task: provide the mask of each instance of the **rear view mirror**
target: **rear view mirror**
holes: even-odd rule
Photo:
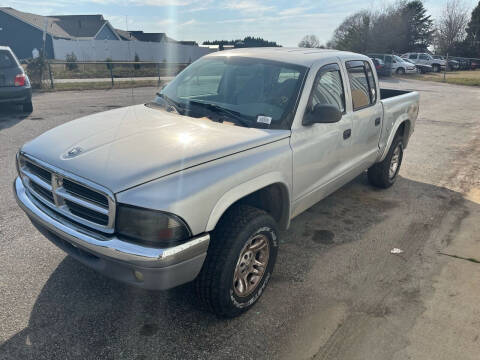
[[[342,114],[338,107],[334,105],[326,104],[316,104],[313,109],[305,113],[302,123],[304,125],[311,125],[317,123],[333,123],[338,122],[342,118]]]

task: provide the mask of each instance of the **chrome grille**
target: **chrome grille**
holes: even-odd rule
[[[115,203],[113,195],[106,189],[88,181],[71,174],[66,173],[28,155],[22,154],[19,158],[19,169],[22,180],[30,195],[52,209],[78,223],[93,229],[105,232],[112,233],[114,229],[115,213]]]

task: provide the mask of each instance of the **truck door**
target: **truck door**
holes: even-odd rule
[[[352,133],[351,159],[357,165],[364,168],[368,167],[375,162],[379,149],[379,142],[382,126],[383,108],[379,100],[379,95],[377,92],[376,78],[369,62],[356,60],[354,61],[347,61],[345,65],[348,73],[352,103],[352,120],[353,124]]]
[[[327,191],[325,185],[330,184],[345,171],[346,158],[350,149],[352,122],[349,116],[344,115],[338,123],[319,123],[311,125],[303,125],[299,128],[292,130],[291,143],[293,154],[293,198],[296,203],[292,209],[294,214],[299,213],[321,199]],[[343,77],[338,64],[334,63],[323,66],[317,72],[312,88],[303,90],[310,92],[306,110],[312,109],[316,104],[328,104],[336,106],[344,114],[346,109],[345,104],[345,89],[347,82]]]

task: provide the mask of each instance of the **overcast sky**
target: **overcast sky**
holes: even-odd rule
[[[249,35],[275,41],[284,46],[296,46],[305,34],[315,34],[323,43],[330,39],[334,30],[345,17],[361,9],[380,8],[394,2],[394,0],[268,0],[109,0],[11,0],[7,2],[0,0],[1,6],[9,6],[21,11],[47,15],[92,14],[102,14],[117,28],[150,32],[166,32],[169,36],[179,40],[194,40],[200,43],[206,40],[242,38]],[[425,0],[424,4],[434,18],[440,15],[446,0]],[[471,10],[479,0],[464,0],[465,5]]]

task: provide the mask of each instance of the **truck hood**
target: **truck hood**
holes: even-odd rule
[[[290,130],[275,130],[248,128],[223,123],[217,123],[207,119],[192,118],[148,107],[142,104],[95,114],[66,123],[46,132],[23,146],[21,151],[58,168],[89,180],[106,187],[115,193],[166,175],[194,166],[290,136]]]

